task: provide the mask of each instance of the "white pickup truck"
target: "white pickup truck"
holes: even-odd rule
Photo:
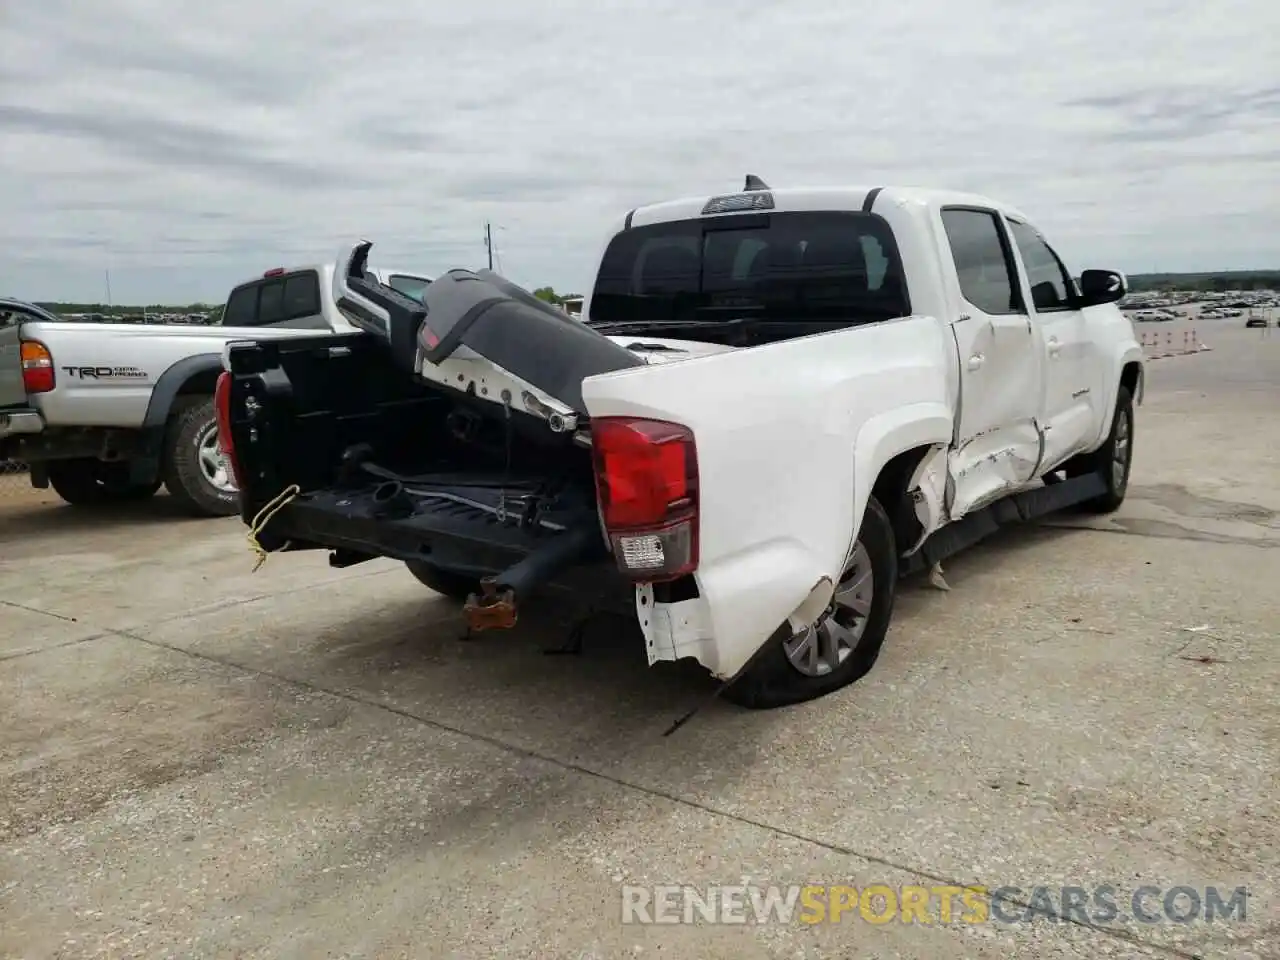
[[[30,303],[0,299],[0,460],[26,461],[35,487],[52,487],[63,500],[76,505],[98,505],[150,497],[165,483],[171,495],[196,515],[230,515],[238,511],[237,491],[217,446],[212,399],[224,343],[237,337],[307,336],[322,332],[355,331],[331,302],[333,265],[271,270],[232,289],[219,326],[147,325],[68,322]],[[431,281],[413,272],[375,270],[380,281],[417,298]]]
[[[773,190],[751,177],[742,192],[642,206],[624,217],[604,249],[582,323],[485,271],[452,271],[434,281],[421,303],[399,297],[365,272],[366,243],[339,260],[334,299],[352,322],[375,336],[230,344],[217,394],[221,438],[241,479],[243,514],[264,550],[326,548],[339,568],[380,555],[400,559],[426,585],[463,602],[472,628],[511,626],[527,593],[582,566],[611,568],[634,587],[636,613],[650,662],[693,658],[723,681],[727,697],[755,708],[797,703],[847,685],[870,670],[886,637],[900,573],[930,566],[1001,526],[1069,507],[1112,512],[1125,497],[1145,361],[1131,323],[1115,305],[1127,290],[1124,275],[1108,270],[1070,271],[1024,214],[984,196],[888,187]]]

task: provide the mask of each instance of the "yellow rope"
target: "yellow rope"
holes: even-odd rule
[[[266,504],[254,517],[250,525],[247,537],[251,551],[257,556],[252,572],[257,572],[267,560],[268,552],[259,542],[259,535],[268,522],[282,509],[299,495],[300,487],[296,484],[292,484]],[[288,549],[290,542],[286,542],[281,549]]]

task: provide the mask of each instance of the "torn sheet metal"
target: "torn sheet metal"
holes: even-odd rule
[[[802,631],[814,624],[830,605],[834,596],[835,584],[832,578],[822,577],[815,585],[808,596],[788,618],[788,625],[794,634]]]
[[[645,584],[636,586],[635,597],[637,617],[644,639],[649,666],[661,661],[675,661],[689,656],[702,660],[705,654],[701,648],[714,642],[706,602],[698,598],[673,603],[655,604],[653,586]]]
[[[954,498],[950,510],[950,520],[957,520],[976,509],[988,504],[1029,481],[1033,477],[1043,455],[1044,441],[1043,431],[1036,420],[1028,419],[996,431],[988,431],[974,436],[949,455],[951,475],[954,486]]]
[[[921,526],[921,533],[916,542],[905,551],[905,555],[910,555],[920,548],[926,539],[946,522],[948,515],[948,471],[947,448],[942,444],[933,448],[921,461],[909,481],[907,490],[912,498],[916,517]]]

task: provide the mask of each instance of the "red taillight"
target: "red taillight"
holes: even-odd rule
[[[271,278],[281,276],[285,273],[285,269],[282,267],[277,267],[264,272],[263,277],[266,278]]]
[[[52,391],[56,384],[54,364],[51,353],[43,343],[33,340],[22,342],[20,348],[21,364],[24,388],[27,394],[37,394]]]
[[[698,565],[698,473],[695,441],[691,430],[678,424],[644,419],[609,417],[592,420],[591,430],[597,494],[618,567],[638,582],[668,580],[691,573]]]
[[[219,375],[216,383],[214,396],[217,427],[218,444],[221,451],[228,459],[238,487],[243,488],[243,483],[234,449],[234,443],[231,428],[231,373],[224,372]]]

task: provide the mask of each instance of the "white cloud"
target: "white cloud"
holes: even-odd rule
[[[483,222],[493,220],[502,267],[518,283],[580,289],[588,282],[607,224],[635,205],[668,197],[722,191],[753,171],[773,184],[904,183],[971,189],[998,196],[1029,212],[1072,262],[1143,270],[1280,266],[1280,91],[1274,51],[1280,16],[1265,0],[1224,0],[1204,7],[1120,0],[1031,5],[1004,0],[900,0],[885,5],[652,0],[488,0],[463,10],[376,0],[322,8],[297,0],[189,2],[178,0],[43,0],[8,5],[0,28],[6,54],[0,64],[0,292],[29,298],[99,299],[108,268],[117,302],[219,300],[234,281],[280,263],[328,259],[350,238],[370,236],[378,262],[433,271],[483,262]]]

